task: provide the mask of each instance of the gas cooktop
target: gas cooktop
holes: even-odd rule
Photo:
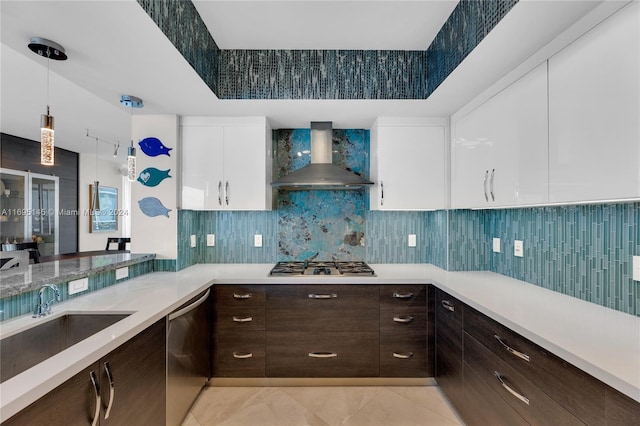
[[[374,270],[364,262],[360,261],[283,261],[277,263],[271,270],[269,276],[310,276],[314,275],[327,276],[375,276]]]

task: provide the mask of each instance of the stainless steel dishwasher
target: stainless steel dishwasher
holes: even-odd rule
[[[211,336],[210,329],[210,290],[207,290],[186,303],[168,316],[167,351],[167,398],[166,402],[167,418],[167,426],[180,425],[188,413],[194,401],[210,376],[210,365],[209,361]]]

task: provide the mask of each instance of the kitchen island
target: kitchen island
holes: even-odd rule
[[[268,277],[271,264],[198,264],[177,272],[158,272],[147,274],[53,306],[55,316],[67,312],[111,312],[132,313],[128,317],[24,372],[0,384],[0,420],[4,421],[98,359],[119,346],[210,286],[217,284],[302,284],[308,283],[338,284],[432,284],[574,365],[636,401],[640,401],[640,318],[576,299],[491,272],[448,272],[431,265],[411,264],[373,264],[376,277]],[[24,330],[45,319],[34,319],[29,316],[21,316],[2,323],[0,337],[4,338]]]

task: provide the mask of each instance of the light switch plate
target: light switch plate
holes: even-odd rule
[[[515,240],[514,243],[514,255],[517,257],[523,257],[523,241],[519,240]]]
[[[215,234],[207,234],[206,238],[206,242],[207,246],[215,246]]]
[[[633,267],[632,265],[633,272],[632,276],[633,275],[632,279],[635,281],[640,281],[640,256],[633,256]]]
[[[500,253],[501,249],[501,242],[500,238],[493,238],[493,252],[498,253]]]
[[[258,234],[254,235],[254,247],[262,247],[262,236],[261,234]]]
[[[196,246],[196,235],[191,235],[190,238],[190,246],[191,248],[195,248]]]
[[[71,295],[84,291],[88,290],[88,277],[68,282],[68,294]]]
[[[416,236],[416,234],[409,234],[408,239],[408,246],[411,247],[416,247],[417,243]]]
[[[117,280],[123,279],[128,277],[128,267],[124,267],[122,268],[116,269],[115,274],[116,281]]]

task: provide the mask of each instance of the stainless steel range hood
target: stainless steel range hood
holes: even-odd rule
[[[348,171],[332,163],[332,122],[311,122],[311,163],[271,183],[273,187],[289,190],[349,190],[358,189],[374,183],[354,173]]]

